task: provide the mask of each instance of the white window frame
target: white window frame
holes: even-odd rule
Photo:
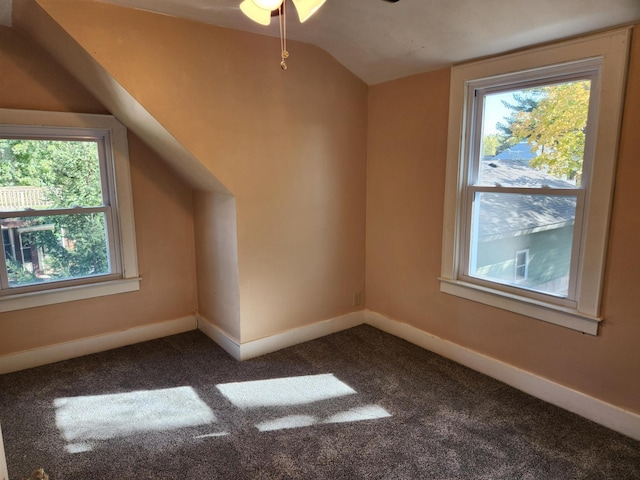
[[[0,109],[0,129],[5,136],[10,135],[34,138],[41,134],[51,138],[71,139],[81,137],[96,139],[104,151],[105,167],[101,173],[103,187],[110,190],[107,214],[111,217],[108,223],[110,241],[109,258],[111,273],[106,275],[40,284],[3,291],[0,297],[0,312],[5,312],[139,290],[140,282],[138,271],[135,232],[126,128],[112,116],[103,115]]]
[[[470,119],[466,126],[468,144],[465,149],[467,153],[462,181],[463,187],[461,213],[461,218],[466,219],[461,228],[461,239],[460,243],[463,247],[459,264],[458,278],[469,283],[475,283],[492,288],[494,282],[471,276],[466,265],[473,263],[471,229],[473,206],[476,193],[490,193],[517,194],[541,196],[568,196],[576,198],[576,204],[569,287],[566,299],[555,298],[551,301],[560,305],[575,307],[576,284],[579,270],[584,208],[588,196],[590,173],[592,169],[595,138],[595,126],[597,122],[597,107],[599,99],[599,78],[603,62],[603,58],[596,58],[545,67],[502,75],[497,78],[480,79],[466,82],[467,96],[467,111],[471,112]],[[582,183],[577,188],[521,187],[494,185],[477,185],[481,158],[479,154],[481,148],[483,108],[485,96],[495,93],[576,81],[589,80],[591,87],[586,139],[582,172]],[[550,296],[532,291],[525,291],[502,284],[499,289],[524,297],[545,301]],[[479,214],[479,209],[475,209],[474,218]]]
[[[451,79],[443,236],[442,267],[440,281],[440,291],[597,336],[602,319],[600,312],[607,241],[611,207],[629,47],[630,28],[625,28],[458,66],[452,68]],[[588,176],[582,220],[582,234],[578,242],[579,246],[574,299],[570,302],[525,295],[512,288],[505,288],[498,284],[470,281],[459,272],[465,271],[465,233],[464,205],[472,147],[470,126],[473,120],[469,85],[485,82],[497,85],[525,72],[534,79],[538,72],[543,79],[549,68],[579,62],[597,65],[599,72],[598,103],[594,110],[590,109],[590,120],[595,119],[595,141],[592,170],[584,175]]]

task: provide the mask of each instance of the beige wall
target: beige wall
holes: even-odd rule
[[[199,316],[209,322],[214,321],[219,327],[236,341],[240,342],[240,305],[238,259],[236,212],[236,200],[233,196],[216,192],[196,191],[194,197],[196,257],[197,261],[197,279],[199,303]]]
[[[67,112],[98,113],[104,114],[108,113],[102,105],[65,70],[59,65],[51,60],[50,56],[39,47],[25,38],[12,28],[0,26],[0,66],[3,73],[0,77],[0,104],[3,108],[56,111]]]
[[[289,41],[289,68],[285,73],[279,67],[279,39],[230,30],[175,18],[98,3],[61,0],[16,1],[20,15],[17,25],[28,23],[32,12],[41,8],[63,28],[103,68],[218,179],[236,198],[237,241],[240,306],[240,341],[245,342],[351,312],[353,293],[364,289],[367,86],[319,48]],[[222,328],[234,322],[229,318],[211,318]],[[200,294],[215,291],[215,285],[199,285]],[[42,43],[56,51],[57,36]],[[203,258],[197,264],[213,264],[211,259]],[[203,305],[212,304],[211,299],[201,298]],[[202,282],[215,277],[200,275]]]
[[[640,236],[640,220],[635,207],[640,200],[640,138],[637,133],[640,122],[640,27],[635,27],[621,142],[604,296],[604,324],[599,335],[594,337],[439,292],[438,278],[440,271],[449,84],[449,69],[414,76],[371,87],[369,95],[369,148],[367,186],[367,308],[405,322],[438,336],[640,414],[640,357],[638,343],[640,328],[637,284],[640,271],[640,251],[637,240]]]
[[[178,179],[151,150],[134,135],[129,134],[131,172],[139,266],[142,277],[140,292],[115,295],[0,314],[0,355],[121,330],[190,315],[197,305],[192,196],[192,190]],[[15,108],[92,113],[106,113],[103,107],[72,77],[35,45],[10,28],[0,26],[0,108]]]

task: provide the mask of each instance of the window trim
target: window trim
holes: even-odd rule
[[[440,291],[597,336],[599,324],[602,320],[600,312],[607,241],[612,200],[619,132],[621,121],[629,46],[630,28],[623,28],[603,33],[522,51],[495,58],[470,63],[453,67],[451,74],[446,176],[445,187],[442,262]],[[576,306],[549,302],[543,299],[523,297],[511,291],[465,281],[460,275],[460,264],[464,246],[462,209],[468,143],[470,116],[467,84],[485,79],[498,80],[503,77],[526,71],[536,72],[551,66],[587,61],[596,58],[603,58],[600,73],[600,95],[597,120],[594,160],[591,173],[590,198],[586,203],[581,248],[582,270],[577,279]]]
[[[107,174],[107,181],[113,181],[111,204],[113,218],[111,236],[119,261],[110,274],[60,282],[59,286],[50,283],[40,290],[10,293],[0,296],[0,312],[4,312],[139,290],[140,286],[137,259],[135,231],[126,127],[111,115],[85,114],[23,110],[0,109],[0,123],[3,127],[16,128],[26,133],[32,133],[43,127],[75,135],[80,131],[85,134],[98,133],[104,136],[104,143]]]

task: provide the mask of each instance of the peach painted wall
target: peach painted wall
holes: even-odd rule
[[[240,341],[245,342],[351,312],[353,293],[364,289],[365,197],[366,176],[367,86],[319,48],[289,41],[289,69],[284,73],[279,67],[279,43],[277,39],[111,5],[82,1],[54,0],[28,0],[28,4],[36,5],[55,21],[188,150],[236,197],[237,242],[240,302]],[[27,8],[20,7],[22,23],[29,21]],[[214,285],[199,285],[200,293],[214,291]],[[215,263],[211,258],[198,259],[198,265]],[[229,319],[213,320],[221,327]],[[211,299],[201,298],[201,304],[212,303]]]
[[[640,200],[640,138],[637,133],[640,122],[640,27],[635,26],[622,131],[604,294],[604,323],[598,336],[594,337],[470,301],[440,293],[438,279],[440,271],[450,69],[413,76],[371,87],[369,97],[369,123],[367,193],[367,308],[409,324],[442,338],[482,353],[634,412],[640,413],[640,355],[638,347],[640,336],[640,305],[637,286],[640,273],[640,251],[637,240],[640,236],[640,220],[636,206]]]
[[[216,192],[195,191],[194,196],[195,230],[199,316],[206,321],[214,323],[221,329],[239,343],[241,331],[237,233],[236,214],[236,200],[234,196]]]
[[[0,26],[0,66],[3,73],[0,77],[0,99],[2,108],[107,114],[109,113],[95,98],[58,64],[52,61],[49,55],[39,47],[19,34],[16,30],[9,27]]]
[[[142,278],[140,291],[48,306],[0,314],[0,355],[122,330],[190,315],[197,304],[192,196],[192,190],[179,180],[148,147],[134,135],[129,134],[129,147],[139,266]],[[104,108],[71,76],[38,47],[11,28],[0,26],[0,108],[17,108],[88,113],[105,113]]]

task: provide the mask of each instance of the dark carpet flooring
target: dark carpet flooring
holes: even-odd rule
[[[552,479],[621,480],[640,479],[640,443],[539,400],[369,326],[361,326],[239,364],[201,333],[196,331],[24,371],[0,376],[0,421],[3,429],[10,480],[17,480],[42,466],[52,480],[205,479]]]

